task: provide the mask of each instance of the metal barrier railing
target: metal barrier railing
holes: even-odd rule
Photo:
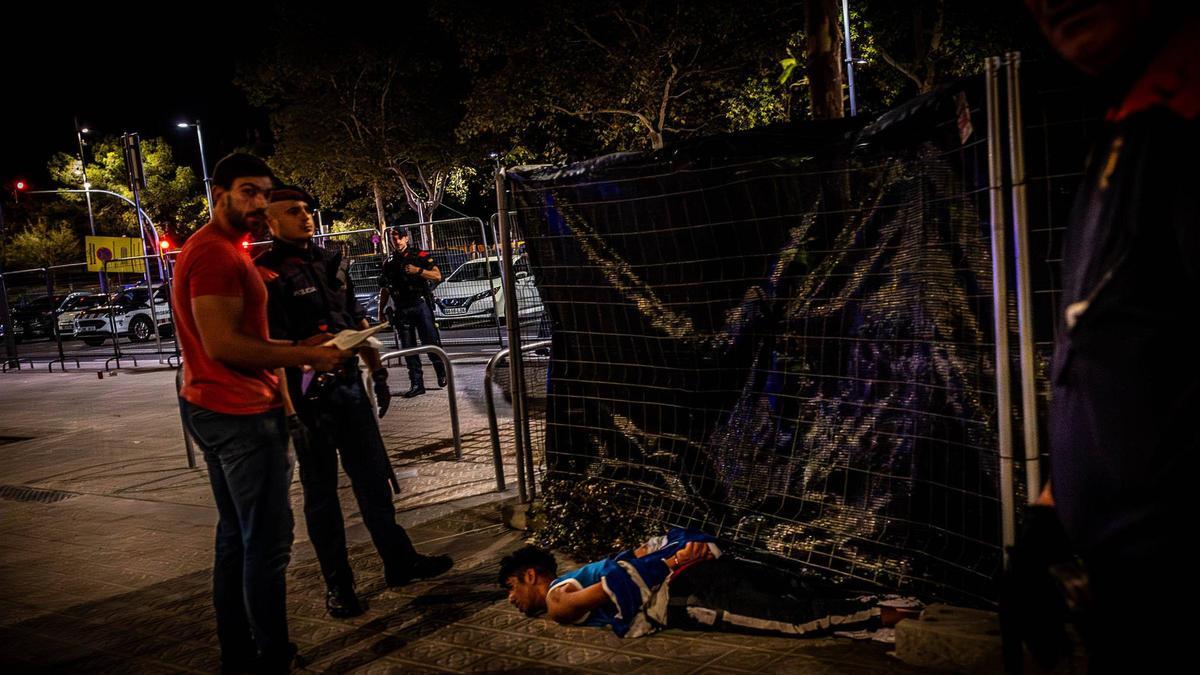
[[[187,422],[183,419],[182,408],[181,406],[181,422],[188,468],[197,468],[195,448],[191,435],[188,430]],[[180,393],[183,385],[184,375],[182,364],[177,370],[175,380],[177,398],[181,398]]]
[[[389,361],[396,360],[407,356],[431,353],[438,357],[445,365],[446,379],[446,385],[455,451],[456,460],[462,460],[462,447],[461,436],[456,398],[453,367],[448,355],[442,348],[435,345],[423,345],[418,347],[408,348],[380,355],[381,363],[385,364]]]
[[[494,354],[485,367],[483,383],[492,449],[496,475],[497,491],[503,493],[506,489],[504,476],[498,424],[495,410],[494,395],[492,389],[493,372],[497,364],[511,353],[510,348],[503,348]],[[526,476],[528,472],[530,484],[534,479],[534,473],[531,444],[527,444],[525,448],[517,448],[516,461],[519,494],[522,501],[527,501]],[[551,341],[547,340],[520,347],[522,353],[550,347]]]

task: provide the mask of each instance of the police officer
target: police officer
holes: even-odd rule
[[[389,299],[394,303],[388,318],[398,333],[402,346],[407,349],[417,346],[417,335],[423,345],[440,345],[440,337],[433,321],[431,293],[428,282],[440,282],[442,277],[439,269],[428,252],[411,245],[411,235],[407,229],[397,228],[389,232],[393,252],[384,265],[380,278],[379,320],[383,320]],[[401,395],[408,399],[425,393],[422,367],[418,355],[406,356],[411,388]],[[429,358],[435,370],[439,387],[446,387],[446,366],[440,358],[430,353]]]
[[[436,576],[453,566],[449,557],[418,555],[404,529],[396,523],[389,481],[398,488],[356,360],[346,363],[341,375],[301,373],[299,369],[286,369],[285,405],[289,410],[304,496],[307,531],[315,549],[327,587],[326,606],[331,617],[342,618],[359,615],[365,610],[354,592],[354,579],[348,560],[345,530],[338,494],[338,453],[351,484],[366,526],[383,563],[388,586],[403,585],[416,578]],[[266,219],[275,243],[255,261],[268,289],[268,320],[272,338],[296,340],[320,332],[334,333],[347,328],[367,328],[366,316],[354,296],[352,284],[341,265],[342,253],[323,249],[310,243],[315,230],[311,213],[312,199],[300,188],[284,187],[271,192]],[[386,369],[382,367],[377,350],[361,351],[371,370],[381,418],[390,404]]]

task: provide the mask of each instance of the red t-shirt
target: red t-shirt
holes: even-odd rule
[[[239,328],[245,333],[267,341],[269,337],[266,306],[268,296],[264,283],[239,239],[231,239],[210,223],[191,236],[181,250],[175,268],[173,293],[176,331],[184,359],[184,384],[180,395],[190,403],[219,413],[244,415],[262,413],[283,405],[276,376],[270,369],[244,369],[232,367],[213,360],[203,347],[193,314],[191,300],[196,297],[211,295],[243,298],[244,306]]]

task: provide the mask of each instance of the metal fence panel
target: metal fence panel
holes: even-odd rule
[[[797,130],[762,131],[677,146],[670,154],[637,155],[513,175],[514,240],[523,241],[554,326],[545,432],[548,475],[632,487],[643,513],[666,524],[699,526],[781,559],[826,572],[833,578],[916,588],[934,595],[984,603],[995,596],[992,581],[1002,564],[996,373],[989,210],[988,137],[981,83],[974,80],[937,96],[916,100],[859,133],[825,124]]]

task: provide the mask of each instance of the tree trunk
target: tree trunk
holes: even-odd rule
[[[812,115],[814,119],[828,119],[844,117],[842,50],[842,36],[839,24],[838,0],[804,0],[805,13],[806,59],[806,69],[809,82]]]
[[[385,239],[386,221],[383,199],[381,189],[377,181],[372,181],[371,186],[374,198],[377,213],[378,225],[381,241]]]

